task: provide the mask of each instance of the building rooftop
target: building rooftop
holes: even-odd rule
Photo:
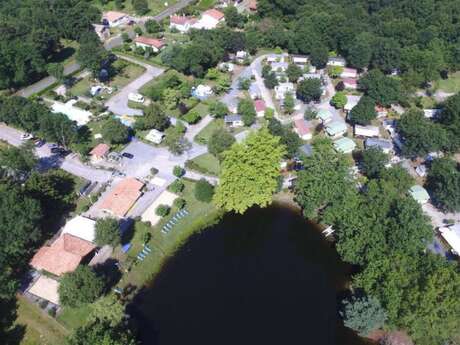
[[[155,48],[159,49],[165,46],[165,41],[160,39],[151,38],[143,36],[137,36],[134,41],[137,43],[139,43],[155,47]]]
[[[347,137],[344,137],[334,141],[333,144],[336,151],[343,153],[349,153],[353,151],[356,147],[356,146],[355,142],[351,139]]]
[[[369,138],[365,140],[365,146],[368,147],[378,147],[382,149],[383,150],[387,149],[392,149],[393,147],[393,145],[391,141],[383,139],[375,138]]]
[[[297,131],[300,136],[303,136],[311,132],[307,122],[303,119],[297,119],[299,120],[295,120],[294,125]]]
[[[82,216],[77,216],[72,219],[68,221],[65,225],[63,229],[63,233],[69,234],[90,242],[94,242],[95,236],[95,229],[96,221]]]
[[[116,216],[120,217],[124,217],[137,200],[142,194],[141,190],[144,185],[143,183],[134,178],[126,178],[116,185],[111,191],[108,195],[106,195],[99,206],[99,209],[104,210]]]
[[[457,254],[460,254],[460,222],[455,224],[447,227],[443,227],[439,228],[439,230],[441,235]]]
[[[78,266],[84,257],[91,253],[96,247],[90,242],[69,234],[64,233],[50,246],[44,246],[39,249],[30,262],[31,266],[38,270],[44,270],[53,274],[59,276],[65,273],[74,271]]]
[[[122,12],[114,11],[108,11],[103,14],[103,18],[107,19],[110,22],[116,21],[126,16],[127,16],[127,14]]]
[[[258,112],[265,111],[266,107],[265,101],[259,99],[254,101],[254,105],[256,112]]]
[[[409,193],[416,201],[420,203],[424,203],[428,201],[430,197],[426,189],[419,185],[414,185],[409,189]]]
[[[331,112],[325,109],[320,109],[317,114],[317,117],[323,121],[327,120],[332,118],[332,116]]]
[[[345,122],[341,121],[335,121],[326,125],[326,131],[330,136],[334,136],[338,134],[347,130],[347,126],[346,126]]]
[[[106,144],[102,143],[101,143],[96,146],[90,151],[90,155],[93,155],[97,157],[102,157],[106,155],[110,150],[110,146]]]
[[[55,280],[42,275],[33,283],[33,285],[29,288],[28,292],[38,297],[46,300],[56,305],[59,305],[59,294],[58,292],[59,282]]]
[[[220,20],[224,18],[224,13],[221,12],[215,9],[210,9],[206,11],[203,14],[211,17],[217,20]]]

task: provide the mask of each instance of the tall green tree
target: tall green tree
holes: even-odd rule
[[[441,158],[433,161],[428,174],[427,185],[433,200],[435,202],[436,206],[445,211],[454,212],[460,211],[460,171],[456,162],[449,158]]]
[[[290,63],[286,71],[286,74],[290,82],[296,83],[298,80],[302,75],[302,69],[297,65],[293,63]]]
[[[388,107],[392,104],[396,103],[400,100],[402,96],[402,92],[400,83],[397,79],[384,75],[380,70],[374,69],[369,72],[361,78],[359,82],[359,86],[363,89],[367,96],[371,97],[374,101],[383,106]]]
[[[112,117],[106,120],[101,130],[101,133],[105,141],[106,141],[112,144],[119,144],[126,143],[129,138],[129,128],[122,124],[120,120]]]
[[[350,165],[344,156],[335,152],[329,140],[319,140],[313,143],[314,148],[312,157],[305,157],[303,163],[305,169],[300,171],[294,187],[295,199],[303,209],[304,216],[308,218],[316,218],[319,212],[341,196],[346,190],[350,188],[351,182],[349,175],[349,169]]]
[[[382,328],[387,318],[386,313],[377,298],[371,297],[359,297],[353,296],[349,299],[342,300],[342,309],[341,314],[345,326],[354,330],[361,336],[368,336],[370,332]]]
[[[222,159],[222,153],[229,149],[236,141],[233,135],[227,131],[224,127],[219,128],[213,132],[208,142],[208,151],[217,158]]]
[[[85,345],[89,344],[96,345],[134,345],[138,344],[134,336],[126,329],[120,326],[112,327],[106,322],[97,321],[85,325],[76,329],[66,340],[66,345]]]
[[[353,124],[367,125],[371,123],[372,120],[376,118],[377,115],[375,109],[375,101],[371,98],[367,96],[362,96],[357,105],[351,110],[350,115],[350,119]]]
[[[150,10],[148,4],[147,0],[132,0],[132,3],[133,7],[137,14],[142,15],[144,15]]]
[[[27,178],[32,171],[36,166],[38,162],[37,157],[35,156],[33,144],[31,143],[25,143],[18,147],[14,147],[10,146],[6,147],[0,147],[0,171],[3,170],[5,171],[6,175],[15,179],[22,178]]]
[[[322,94],[321,81],[317,79],[305,79],[298,84],[296,94],[298,99],[302,100],[303,102],[308,103],[312,101],[319,101]]]
[[[241,99],[238,104],[238,112],[241,116],[245,126],[249,126],[253,124],[255,122],[256,114],[255,108],[253,103],[251,99],[245,98],[246,99]]]
[[[354,286],[365,289],[366,293],[378,298],[387,312],[389,327],[405,328],[417,344],[425,345],[442,344],[449,340],[458,328],[458,316],[460,312],[460,301],[457,297],[460,293],[460,276],[457,265],[448,262],[443,257],[431,254],[423,255],[409,255],[402,253],[395,256],[383,256],[369,263],[354,279]]]
[[[370,178],[374,178],[379,177],[382,172],[385,168],[389,161],[388,155],[383,152],[380,148],[375,147],[371,147],[366,149],[362,151],[361,157],[361,161],[362,169],[366,176]]]
[[[96,223],[95,230],[95,241],[98,246],[109,245],[113,246],[113,247],[117,246],[120,242],[121,238],[120,237],[120,228],[119,224],[117,220],[113,218],[105,218],[103,219],[98,219]]]
[[[27,196],[16,186],[0,183],[0,193],[2,197],[0,199],[0,235],[3,243],[0,249],[0,289],[0,300],[5,299],[13,298],[16,291],[19,285],[19,279],[21,275],[27,267],[28,258],[29,258],[41,237],[40,224],[42,215],[39,202]]]
[[[431,152],[446,149],[449,145],[449,135],[445,128],[439,124],[431,121],[423,116],[423,112],[416,110],[410,110],[405,113],[397,124],[397,129],[399,133],[404,140],[404,144],[402,150],[404,155],[409,156],[423,156]]]
[[[98,277],[92,269],[88,266],[79,265],[75,271],[66,273],[62,276],[58,290],[60,303],[65,306],[74,307],[78,307],[95,301],[103,293],[104,285],[102,278]]]
[[[76,59],[80,64],[82,66],[86,68],[92,72],[94,77],[98,77],[100,72],[102,68],[108,68],[109,64],[109,53],[104,47],[94,31],[90,31],[85,33],[80,37],[79,42],[79,47],[76,55]]]
[[[284,147],[279,144],[279,138],[272,136],[267,129],[262,129],[257,132],[252,133],[246,138],[244,142],[234,144],[226,153],[223,161],[219,184],[218,184],[214,198],[216,205],[223,208],[228,211],[234,211],[238,213],[243,213],[249,208],[255,205],[264,207],[271,203],[272,196],[276,189],[278,184],[277,180],[279,175],[279,165],[282,158],[285,153]]]

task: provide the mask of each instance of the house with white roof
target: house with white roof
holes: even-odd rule
[[[358,103],[361,98],[361,96],[350,95],[346,95],[347,99],[347,102],[345,106],[344,107],[345,112],[347,112],[347,113],[353,109]]]
[[[151,129],[147,135],[146,134],[145,139],[156,144],[160,144],[165,136],[164,133],[155,129]]]
[[[378,127],[376,126],[367,126],[355,125],[354,128],[354,133],[355,137],[365,137],[369,138],[374,137],[379,137],[380,135],[380,131]]]
[[[340,137],[347,132],[347,127],[345,122],[341,121],[334,121],[326,125],[325,130],[329,137],[336,138]]]
[[[309,60],[308,61],[308,56],[300,55],[293,55],[291,56],[292,60],[292,64],[293,63],[300,67],[303,67],[307,65]]]
[[[69,234],[89,242],[94,242],[95,238],[95,231],[96,221],[93,220],[80,215],[73,218],[66,223],[63,229],[62,234]]]
[[[451,247],[452,248],[452,252],[457,255],[460,255],[460,223],[458,223],[445,227],[441,227],[439,228],[439,232],[440,234],[443,238]]]
[[[356,79],[351,78],[347,78],[343,79],[344,88],[347,89],[356,90],[358,87],[358,83]]]
[[[327,66],[334,66],[345,67],[346,63],[346,61],[344,58],[340,57],[331,57],[328,59]]]
[[[280,83],[279,85],[275,86],[275,95],[276,99],[281,100],[283,100],[284,99],[286,94],[289,93],[294,93],[295,89],[294,84],[289,82],[284,82],[286,83]]]

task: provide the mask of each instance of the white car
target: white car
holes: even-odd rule
[[[141,94],[135,93],[129,93],[128,98],[131,101],[135,102],[142,103],[144,102],[144,98]]]
[[[23,135],[22,133],[20,137],[21,139],[22,140],[29,140],[33,138],[33,135],[29,133],[23,133]]]

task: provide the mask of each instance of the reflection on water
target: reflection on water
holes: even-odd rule
[[[347,281],[349,268],[340,261],[334,249],[324,240],[316,227],[303,219],[297,212],[281,206],[274,206],[264,209],[254,208],[242,216],[229,214],[217,225],[192,237],[184,247],[165,265],[163,270],[148,289],[144,289],[137,297],[134,305],[138,306],[137,314],[141,324],[141,334],[144,344],[173,345],[195,344],[199,345],[248,344],[254,345],[259,344],[358,345],[363,340],[344,330],[338,321],[336,309],[336,296],[344,287]]]

